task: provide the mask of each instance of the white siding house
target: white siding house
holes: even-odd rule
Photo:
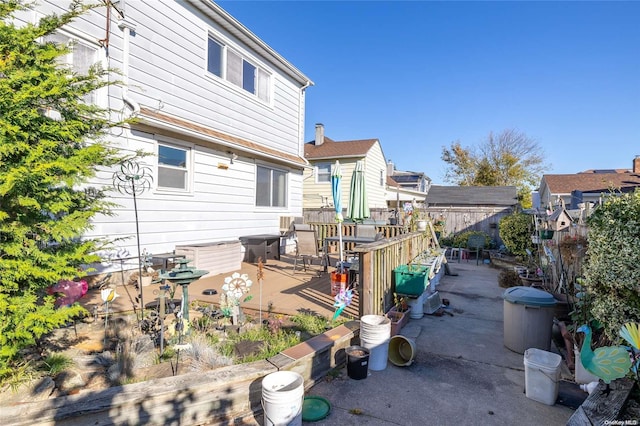
[[[280,216],[302,216],[303,170],[309,165],[303,156],[305,89],[313,84],[306,76],[215,3],[205,0],[120,0],[112,5],[97,8],[77,20],[57,36],[77,40],[72,61],[87,62],[101,61],[105,67],[119,69],[110,78],[124,82],[119,86],[111,86],[92,100],[117,111],[113,119],[135,116],[138,122],[110,133],[109,141],[124,151],[144,150],[151,155],[143,158],[152,179],[151,188],[137,196],[141,248],[154,254],[174,251],[175,246],[234,240],[246,235],[279,233]],[[119,252],[137,256],[135,213],[132,196],[112,191],[113,200],[119,205],[112,216],[97,217],[89,237],[120,239],[106,256]],[[59,0],[40,0],[38,7],[22,19],[35,20],[44,15],[64,12],[68,2]],[[111,184],[114,170],[107,170],[99,175],[102,184]],[[104,270],[119,266],[106,262]]]

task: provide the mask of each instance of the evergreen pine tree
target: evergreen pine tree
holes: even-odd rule
[[[107,242],[81,238],[91,226],[91,219],[97,214],[108,214],[112,205],[105,199],[103,189],[90,186],[98,170],[108,168],[121,160],[118,153],[101,139],[112,126],[121,125],[109,121],[109,112],[84,102],[86,95],[111,83],[105,77],[109,71],[95,65],[85,74],[77,74],[68,66],[62,65],[61,56],[67,54],[74,47],[43,41],[59,29],[87,11],[90,7],[74,1],[66,13],[44,17],[36,24],[17,24],[12,17],[30,7],[18,0],[0,1],[0,319],[0,382],[23,358],[23,350],[34,346],[43,336],[85,312],[79,305],[55,309],[53,296],[47,295],[46,289],[61,279],[74,279],[87,274],[86,266],[99,260],[96,254]]]

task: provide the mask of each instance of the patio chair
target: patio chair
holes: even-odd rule
[[[307,261],[310,266],[312,262],[317,259],[320,260],[320,265],[324,267],[325,256],[318,248],[317,236],[315,230],[296,229],[296,249],[293,272],[295,273],[297,267],[298,259],[302,260],[304,270],[306,273],[307,267]]]
[[[485,244],[485,237],[482,235],[472,235],[468,238],[466,250],[468,255],[467,256],[467,261],[468,263],[470,253],[475,253],[476,257],[476,263],[478,266],[480,256],[482,255]]]

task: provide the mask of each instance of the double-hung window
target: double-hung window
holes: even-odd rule
[[[269,103],[271,90],[271,77],[269,73],[213,37],[209,35],[208,42],[207,71],[216,76],[226,80],[231,83],[256,96],[263,101]]]
[[[47,35],[44,39],[45,42],[51,42],[63,45],[69,45],[71,51],[67,54],[59,58],[61,64],[70,66],[73,73],[80,75],[87,75],[91,66],[99,62],[98,51],[98,45],[91,45],[87,42],[77,40],[61,33],[54,33]],[[95,91],[84,95],[83,101],[88,104],[95,104],[97,100]]]
[[[331,177],[332,163],[317,163],[316,168],[316,183],[322,183],[331,182]]]
[[[263,166],[257,166],[256,191],[256,206],[263,207],[287,207],[287,172]]]
[[[189,178],[191,150],[190,148],[175,145],[171,145],[162,143],[158,143],[158,172],[157,185],[158,189],[178,191],[189,191]]]

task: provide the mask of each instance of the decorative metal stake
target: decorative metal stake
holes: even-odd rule
[[[139,225],[137,203],[137,196],[150,189],[153,181],[152,172],[150,167],[141,164],[134,158],[130,158],[123,161],[120,166],[120,170],[113,173],[113,183],[116,190],[122,194],[131,195],[133,199],[136,229],[136,235],[138,254],[138,270],[139,274],[138,281],[138,286],[141,309],[141,319],[144,318],[144,308],[142,278],[142,266]]]
[[[264,267],[261,256],[258,259],[258,268],[257,277],[259,284],[259,324],[262,324],[263,319],[262,316],[262,287],[264,276],[264,272],[263,267]]]

